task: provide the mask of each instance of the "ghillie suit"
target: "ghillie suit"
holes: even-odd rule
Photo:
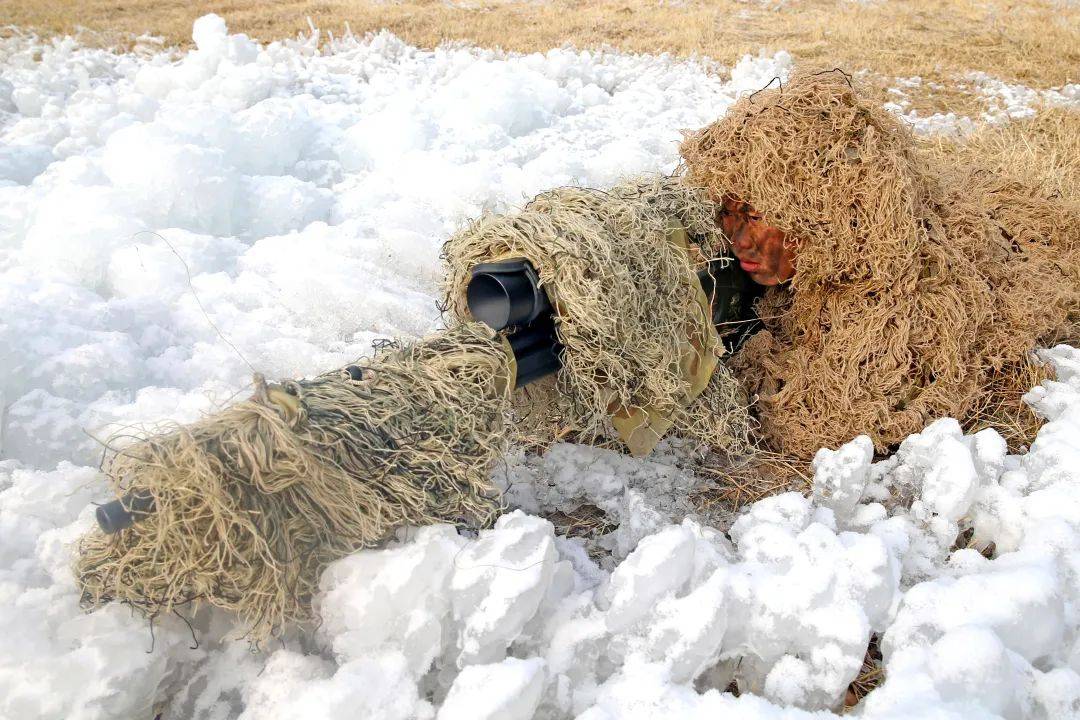
[[[386,347],[369,360],[311,379],[269,385],[257,378],[255,396],[192,424],[149,434],[115,450],[104,466],[120,500],[98,509],[118,508],[125,522],[85,537],[80,546],[76,573],[87,608],[111,601],[127,602],[154,617],[200,601],[238,612],[255,641],[280,631],[287,622],[311,620],[311,602],[322,568],[336,559],[386,539],[397,526],[447,522],[480,528],[495,518],[501,506],[489,474],[507,444],[512,392],[519,377],[514,337],[469,320],[463,294],[451,297],[461,324],[404,347]],[[714,209],[703,193],[666,178],[603,191],[566,189],[542,195],[519,215],[486,217],[450,241],[453,277],[464,294],[471,268],[508,250],[532,259],[552,296],[554,331],[562,345],[558,388],[575,421],[593,428],[615,415],[633,449],[649,449],[671,426],[720,449],[742,449],[748,435],[748,410],[737,380],[716,364],[721,350],[695,270],[695,258],[705,259],[722,241],[711,225]],[[687,229],[704,253],[692,254]]]
[[[767,329],[753,336],[732,361],[732,367],[756,399],[762,436],[773,449],[808,459],[820,446],[836,446],[865,431],[883,451],[939,416],[954,416],[973,428],[989,418],[1020,412],[1021,396],[1038,374],[1030,351],[1074,332],[1080,313],[1080,209],[1074,204],[978,168],[942,166],[921,153],[906,125],[860,95],[840,71],[798,75],[787,84],[742,98],[723,119],[687,136],[681,148],[688,179],[708,189],[717,200],[728,195],[751,204],[772,225],[784,231],[795,250],[795,274],[790,284],[770,289],[757,307]]]
[[[611,419],[633,454],[646,454],[668,430],[727,452],[746,450],[749,421],[744,395],[726,367],[716,364],[723,352],[710,321],[710,310],[693,271],[727,248],[715,220],[715,206],[701,190],[688,187],[677,178],[653,177],[627,182],[609,189],[561,188],[538,195],[518,213],[485,216],[451,238],[443,248],[449,269],[447,288],[449,308],[459,320],[471,318],[465,296],[471,269],[478,263],[505,257],[525,257],[535,268],[554,305],[557,337],[563,348],[563,369],[552,384],[542,387],[539,405],[559,408],[563,422],[588,437],[606,433]]]

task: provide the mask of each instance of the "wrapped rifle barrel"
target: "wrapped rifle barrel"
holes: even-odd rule
[[[469,323],[408,346],[383,349],[367,361],[308,380],[268,384],[257,378],[254,396],[200,421],[147,437],[116,452],[104,466],[122,499],[98,509],[103,531],[83,538],[76,570],[86,606],[117,599],[159,614],[198,599],[241,613],[255,639],[277,632],[286,621],[306,619],[322,567],[342,556],[385,539],[397,526],[447,522],[481,527],[495,518],[500,504],[489,483],[489,468],[505,447],[504,423],[514,385],[512,357],[505,339],[479,323]]]
[[[537,393],[559,407],[565,420],[584,430],[617,432],[633,454],[646,454],[670,428],[721,450],[742,450],[748,429],[746,402],[735,381],[717,361],[724,349],[713,322],[746,313],[745,293],[737,270],[706,261],[725,248],[713,221],[714,207],[701,193],[670,177],[621,185],[608,191],[564,189],[541,195],[517,214],[485,217],[447,242],[449,307],[459,324],[412,344],[382,348],[371,358],[315,378],[269,384],[257,376],[254,396],[195,423],[152,434],[116,451],[104,465],[119,499],[98,509],[99,530],[82,539],[76,571],[88,608],[113,600],[129,603],[153,615],[199,601],[237,611],[255,640],[279,632],[285,623],[307,620],[321,570],[333,560],[386,539],[397,526],[446,522],[479,528],[493,521],[501,505],[490,483],[490,468],[506,448],[514,389],[552,375]]]

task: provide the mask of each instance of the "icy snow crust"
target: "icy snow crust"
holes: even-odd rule
[[[567,183],[605,185],[628,173],[672,169],[679,129],[697,127],[723,113],[739,92],[758,88],[791,68],[788,55],[744,59],[732,72],[668,58],[554,50],[544,55],[510,56],[465,47],[421,52],[388,35],[339,41],[320,53],[313,41],[258,46],[211,15],[195,23],[196,50],[180,57],[112,53],[18,38],[0,44],[0,405],[4,406],[0,476],[0,717],[7,718],[169,718],[499,718],[829,718],[860,667],[870,633],[880,633],[887,680],[856,711],[867,718],[1064,718],[1080,713],[1080,575],[1080,352],[1064,346],[1044,353],[1059,375],[1028,397],[1049,420],[1028,454],[1012,457],[992,430],[967,437],[947,418],[908,439],[895,456],[875,464],[866,437],[817,456],[812,498],[784,494],[752,505],[725,535],[687,516],[686,495],[696,482],[670,449],[642,462],[594,448],[559,445],[543,457],[511,457],[495,475],[519,508],[473,539],[444,526],[409,530],[384,549],[359,552],[331,566],[322,577],[317,631],[293,632],[259,650],[225,638],[236,628],[226,614],[158,618],[153,628],[121,605],[81,614],[70,569],[72,542],[92,524],[88,504],[107,496],[93,439],[119,424],[191,419],[242,390],[253,367],[271,376],[314,374],[366,353],[375,337],[420,335],[437,327],[438,248],[445,236],[485,208],[505,209],[546,188]],[[588,499],[620,521],[602,565],[534,513],[569,507]],[[959,531],[971,527],[971,547],[953,550]],[[724,693],[734,678],[744,694]],[[995,560],[977,551],[993,542]]]
[[[1001,125],[1014,120],[1035,117],[1040,106],[1075,108],[1080,107],[1080,84],[1068,83],[1056,88],[1037,90],[1018,84],[1007,83],[984,72],[969,72],[960,81],[960,86],[981,99],[986,107],[979,120],[988,125]],[[917,134],[962,137],[975,131],[980,126],[972,118],[951,112],[922,116],[915,110],[909,109],[911,102],[907,90],[924,85],[922,77],[916,76],[908,78],[896,78],[896,86],[888,90],[891,99],[883,106],[903,118]],[[946,89],[938,83],[929,82],[925,85],[932,91]]]

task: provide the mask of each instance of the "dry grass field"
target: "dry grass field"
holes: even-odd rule
[[[584,48],[608,46],[633,52],[669,52],[683,57],[702,53],[728,65],[746,53],[787,49],[798,62],[870,71],[884,90],[890,78],[916,76],[950,85],[967,71],[982,70],[1009,81],[1044,89],[1080,79],[1080,4],[1072,0],[878,0],[866,3],[833,0],[563,0],[512,2],[497,0],[454,2],[443,0],[281,0],[274,2],[225,0],[0,0],[0,21],[47,35],[82,32],[88,42],[119,45],[144,32],[162,36],[168,44],[187,45],[193,19],[212,11],[224,16],[230,28],[267,42],[308,31],[308,19],[322,30],[340,35],[347,25],[357,35],[386,28],[413,44],[428,48],[452,40],[515,51],[541,51],[566,44]],[[911,106],[920,110],[965,113],[974,109],[969,92],[921,89],[914,92]]]

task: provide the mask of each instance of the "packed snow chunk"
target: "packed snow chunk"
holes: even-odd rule
[[[688,720],[716,720],[720,718],[737,718],[741,720],[829,720],[838,716],[819,712],[808,712],[795,708],[777,706],[756,695],[743,694],[739,697],[712,689],[700,694],[691,686],[671,682],[662,667],[633,658],[601,687],[594,704],[576,716],[576,720],[656,720],[660,718],[676,718]]]
[[[694,568],[695,537],[691,527],[687,524],[672,527],[643,539],[632,553],[613,572],[605,595],[609,605],[605,618],[607,626],[614,633],[623,630],[649,614],[658,600],[666,595],[678,592],[690,578]]]
[[[560,511],[569,512],[586,502],[595,505],[618,525],[614,531],[598,539],[596,545],[612,553],[602,564],[608,570],[613,562],[624,559],[637,545],[641,539],[699,512],[690,495],[700,484],[699,478],[669,462],[636,459],[612,450],[557,442],[543,456],[525,458],[524,463],[512,462],[507,479],[507,493],[512,502],[522,502],[521,507],[535,508],[543,512]]]
[[[154,704],[183,665],[204,660],[203,651],[189,650],[191,637],[182,621],[174,617],[158,618],[152,634],[148,622],[121,605],[110,605],[90,614],[82,612],[71,569],[73,547],[93,522],[89,503],[106,499],[106,490],[97,482],[95,470],[63,463],[50,472],[23,470],[10,461],[0,461],[0,533],[4,538],[0,557],[0,632],[6,651],[0,655],[0,718],[106,718],[151,716]]]
[[[1027,473],[1031,489],[1045,487],[1058,482],[1075,483],[1080,481],[1080,350],[1060,345],[1051,350],[1040,351],[1040,357],[1053,365],[1057,379],[1044,381],[1023,398],[1041,415],[1049,420],[1040,430],[1027,455],[1022,458],[1022,466]]]
[[[1034,409],[1038,415],[1048,420],[1056,420],[1063,414],[1074,410],[1076,402],[1080,397],[1080,377],[1077,373],[1080,368],[1080,350],[1060,345],[1052,349],[1039,351],[1040,358],[1053,366],[1057,379],[1044,381],[1023,396],[1024,401]]]
[[[548,521],[516,511],[499,518],[493,529],[481,532],[481,537],[454,558],[450,590],[454,618],[460,627],[458,666],[496,662],[505,658],[507,648],[519,635],[526,624],[537,612],[555,575],[558,558],[555,548],[553,527]]]
[[[583,709],[582,702],[586,703],[592,699],[600,666],[608,666],[610,662],[608,654],[610,638],[601,613],[596,610],[589,595],[580,595],[563,606],[569,611],[559,624],[553,626],[548,646],[543,653],[557,704],[567,713]]]
[[[52,471],[33,471],[21,468],[13,461],[0,461],[0,534],[4,539],[0,552],[0,577],[10,580],[15,579],[27,584],[44,582],[46,576],[41,573],[57,571],[63,576],[65,567],[54,568],[42,567],[40,563],[21,561],[34,556],[37,541],[45,531],[65,526],[76,517],[93,501],[105,497],[104,489],[95,486],[97,471],[91,468],[75,466],[63,461]]]
[[[645,538],[628,558],[616,568],[598,601],[609,637],[606,653],[617,664],[630,657],[646,658],[663,666],[674,682],[690,683],[719,660],[730,608],[724,603],[729,574],[721,571],[731,559],[732,551],[723,534],[687,518],[680,526],[672,526]],[[596,634],[593,617],[587,614],[577,624],[578,639],[587,658]]]
[[[152,233],[138,233],[133,241],[112,252],[108,267],[108,287],[114,297],[156,299],[163,301],[174,301],[181,295],[191,291],[190,280],[204,273],[234,273],[237,259],[246,248],[243,244],[231,238],[221,238],[174,228]]]
[[[965,436],[956,420],[945,418],[934,422],[921,432],[905,439],[894,456],[874,465],[871,470],[871,480],[889,499],[887,505],[911,509],[894,516],[894,524],[905,529],[910,547],[903,555],[904,572],[913,580],[934,577],[939,566],[947,560],[962,525],[981,511],[977,502],[981,495],[992,492],[999,479],[999,469],[1004,467],[1004,459],[996,455],[1001,446],[987,436],[978,439]]]
[[[812,463],[813,477],[813,498],[819,506],[831,508],[838,522],[846,523],[852,515],[865,489],[874,452],[873,444],[869,436],[863,435],[854,439],[835,451],[824,448],[819,450]]]
[[[15,89],[13,84],[6,79],[0,78],[0,111],[7,112],[18,112],[17,108],[12,98]]]
[[[112,251],[133,242],[136,233],[146,227],[127,210],[128,201],[121,192],[101,186],[75,188],[62,186],[42,197],[35,205],[22,247],[22,261],[45,277],[93,290],[100,289],[105,283],[109,259]]]
[[[0,187],[6,182],[21,185],[28,185],[55,159],[50,147],[39,145],[9,145],[0,147]]]
[[[243,64],[254,61],[259,47],[244,34],[229,34],[224,20],[216,14],[207,14],[195,20],[193,24],[192,37],[199,52],[210,58],[225,59],[234,64]]]
[[[1019,494],[997,484],[982,489],[971,515],[974,531],[974,546],[978,548],[987,548],[991,542],[999,554],[1016,550],[1023,538],[1026,526],[1025,502]]]
[[[552,120],[562,114],[570,103],[570,96],[551,79],[529,68],[515,67],[505,60],[482,64],[471,64],[441,88],[433,99],[434,108],[443,132],[457,136],[458,141],[468,143],[475,139],[498,148],[506,139],[526,135],[550,124]]]
[[[1073,718],[1080,709],[1080,675],[1070,668],[1058,668],[1043,672],[1004,644],[996,633],[986,627],[961,625],[945,634],[931,646],[915,645],[898,650],[889,657],[885,672],[885,683],[867,696],[862,706],[864,717],[875,718],[923,717],[931,713],[936,717],[963,719],[973,718]]]
[[[239,188],[239,176],[222,149],[191,144],[154,125],[140,124],[119,130],[108,139],[103,152],[102,165],[105,173],[115,186],[125,194],[146,229],[161,227],[177,227],[193,231],[224,235],[231,233],[235,221],[232,215]]]
[[[543,690],[545,673],[543,660],[536,658],[525,660],[507,658],[500,663],[468,666],[459,673],[437,715],[437,720],[531,720],[534,716]]]
[[[244,200],[244,209],[238,213],[241,217],[237,229],[249,236],[258,238],[285,234],[291,231],[300,230],[314,222],[327,220],[333,203],[333,194],[328,190],[316,187],[313,183],[289,176],[253,176],[244,180],[241,187]]]
[[[1059,646],[1066,629],[1065,602],[1061,581],[1050,559],[1022,551],[1004,556],[986,564],[983,570],[956,577],[943,577],[917,584],[904,595],[894,621],[885,634],[882,649],[887,661],[890,654],[906,647],[932,644],[950,630],[964,626],[981,626],[993,630],[1008,648],[1033,663],[1048,656]]]
[[[396,100],[379,110],[366,115],[345,131],[339,153],[340,161],[347,172],[354,172],[375,169],[393,172],[394,165],[408,154],[425,150],[437,132],[432,124],[418,107],[406,100]]]
[[[952,699],[947,701],[940,690],[936,687],[930,648],[919,646],[898,651],[891,656],[885,671],[884,682],[862,700],[859,706],[859,717],[893,719],[931,717],[946,720],[970,720],[974,718],[989,720],[1001,720],[1002,715],[987,710],[983,703],[986,699],[992,705],[1003,696],[1019,696],[1021,688],[1010,686],[996,688],[987,698],[967,696],[962,690],[976,686],[974,681],[966,688],[959,684],[946,684],[944,690]],[[974,663],[989,670],[1000,679],[1002,669],[994,657],[964,658],[966,670]],[[1010,720],[1025,715],[1009,715]],[[953,675],[950,670],[946,677]]]
[[[399,546],[380,550],[364,550],[336,562],[327,568],[320,579],[320,593],[315,603],[321,620],[319,635],[326,639],[331,650],[342,661],[363,658],[383,648],[401,650],[413,678],[422,676],[441,652],[450,608],[450,601],[446,593],[455,558],[466,543],[451,526],[439,525],[420,529],[412,540]]]
[[[45,105],[46,98],[36,88],[30,87],[19,87],[12,91],[10,97],[12,103],[19,114],[28,117],[36,117],[40,116]]]
[[[749,545],[743,545],[748,541],[747,536],[761,526],[775,526],[789,533],[797,533],[806,528],[814,519],[814,506],[799,493],[791,492],[765,498],[753,504],[738,518],[729,531],[731,538],[740,548],[741,554],[748,555]]]
[[[623,178],[634,173],[634,169],[648,163],[649,151],[634,140],[621,138],[610,141],[598,149],[595,157],[590,160],[589,165],[592,176],[594,182],[601,185],[609,185],[617,183]]]
[[[1017,717],[1020,713],[1020,700],[1016,693],[1025,683],[1021,673],[1021,663],[1014,661],[997,635],[989,629],[975,626],[962,626],[941,637],[930,649],[928,669],[942,698],[948,701],[978,700],[985,710],[1007,717]]]
[[[377,243],[353,226],[342,228],[315,222],[295,234],[258,239],[238,260],[239,276],[220,285],[216,292],[243,307],[252,306],[268,329],[273,328],[278,336],[290,336],[331,345],[344,339],[359,341],[352,357],[343,357],[339,364],[351,362],[360,354],[370,352],[371,341],[380,335],[421,337],[435,328],[438,315],[434,297],[424,291],[414,279],[372,259]],[[206,324],[196,307],[191,322]]]
[[[210,52],[223,46],[227,40],[228,36],[226,21],[217,14],[211,13],[200,17],[194,21],[192,29],[192,38],[200,51]]]
[[[538,460],[542,461],[542,477],[536,478],[540,483],[537,492],[542,506],[558,510],[570,511],[584,500],[604,506],[622,494],[627,484],[626,473],[641,469],[641,463],[635,464],[624,455],[602,449],[565,443],[556,443]],[[665,479],[670,479],[675,472],[674,468],[666,467],[656,473]]]
[[[996,484],[1005,468],[1008,451],[1007,443],[997,430],[990,428],[986,428],[974,434],[970,439],[973,459],[976,470],[983,484]]]
[[[34,467],[46,467],[57,458],[66,457],[82,464],[90,464],[96,456],[100,456],[100,446],[91,450],[94,441],[85,436],[79,404],[71,400],[58,397],[44,390],[35,389],[21,396],[9,405],[6,414],[4,432],[4,446],[5,456],[15,458]]]
[[[345,663],[330,675],[325,663],[319,659],[280,649],[270,658],[264,670],[245,692],[245,708],[238,720],[342,720],[359,717],[387,720],[430,720],[435,715],[431,704],[419,696],[418,689],[407,668],[407,662],[402,655],[390,652],[368,656]]]
[[[683,597],[670,596],[661,600],[657,605],[654,619],[648,630],[647,653],[653,660],[666,666],[673,682],[690,683],[719,660],[723,638],[727,628],[727,616],[724,610],[724,593],[727,577],[726,573],[717,570],[704,582]]]
[[[731,71],[731,81],[733,86],[740,94],[756,91],[779,82],[786,82],[794,66],[793,57],[786,51],[780,50],[771,57],[766,56],[763,51],[756,58],[748,54],[743,56]]]
[[[230,148],[231,158],[239,170],[249,175],[279,175],[291,173],[300,159],[308,154],[309,146],[315,138],[318,125],[308,113],[302,96],[298,98],[268,98],[236,114],[233,118],[234,123],[233,136],[234,146]]]
[[[226,152],[228,163],[236,165],[237,148],[242,144],[238,141],[236,127],[238,113],[199,102],[181,103],[169,102],[167,113],[156,113],[150,119],[149,125],[175,141],[199,147],[216,148]]]
[[[730,532],[743,562],[730,566],[726,601],[727,629],[723,643],[723,657],[743,655],[737,678],[743,690],[763,694],[777,702],[808,708],[835,708],[861,665],[872,629],[884,628],[899,596],[900,566],[894,550],[876,535],[847,532],[837,535],[831,527],[832,513],[826,509],[814,509],[809,501],[794,492],[756,502],[735,524]]]
[[[1057,668],[1048,672],[1036,674],[1031,690],[1032,699],[1041,710],[1044,718],[1071,718],[1080,717],[1080,674],[1069,668]]]
[[[200,647],[206,654],[206,660],[185,676],[182,686],[169,693],[169,711],[173,716],[198,720],[221,720],[238,717],[244,709],[245,694],[267,669],[270,652],[253,648],[243,640],[219,640],[218,635],[231,629],[231,620],[225,612],[211,611],[211,619],[195,623],[199,628]],[[265,705],[282,701],[295,691],[298,683],[328,676],[332,671],[332,663],[317,656],[308,656],[302,659],[299,654],[281,650],[272,653],[278,668],[286,667],[291,681],[262,685],[248,702]],[[203,632],[207,625],[211,628],[209,632]],[[259,697],[268,694],[272,699]]]
[[[85,718],[92,720],[122,717],[152,717],[155,702],[164,692],[176,668],[171,656],[185,656],[190,663],[202,659],[203,653],[189,650],[192,637],[177,618],[158,619],[152,637],[146,620],[134,617],[129,609],[111,604],[91,614],[82,614],[73,588],[61,592],[61,585],[15,593],[12,584],[0,583],[0,599],[12,621],[0,623],[8,650],[0,664],[0,716],[14,718]]]
[[[1053,366],[1057,382],[1068,384],[1074,388],[1080,388],[1080,349],[1062,344],[1050,349],[1038,350],[1038,355],[1041,360],[1049,363]]]
[[[964,436],[957,421],[949,417],[934,422],[922,432],[905,439],[897,454],[906,469],[922,471],[918,501],[925,511],[952,521],[958,520],[967,512],[973,501],[979,484],[979,479],[970,449],[964,441]],[[913,513],[919,514],[920,508],[913,506]]]
[[[662,667],[634,659],[624,665],[621,670],[603,685],[593,706],[577,716],[577,720],[653,720],[664,717],[693,718],[706,718],[721,717],[714,692],[701,697],[689,686],[669,682]]]

